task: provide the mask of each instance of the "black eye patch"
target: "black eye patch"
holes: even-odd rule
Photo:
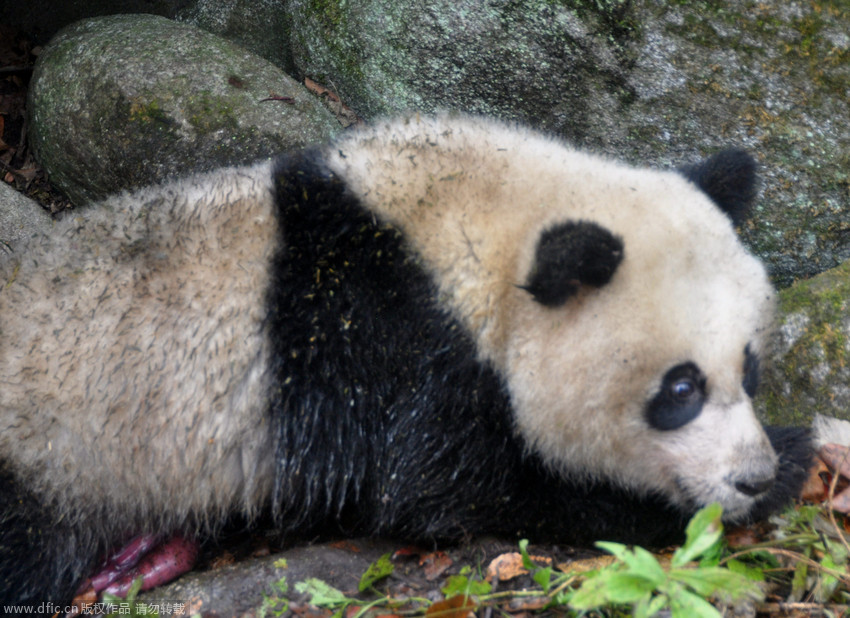
[[[752,352],[748,343],[745,349],[744,374],[742,385],[746,393],[751,399],[755,397],[758,388],[760,376],[760,366],[758,357]]]
[[[647,421],[651,427],[664,431],[680,428],[698,416],[702,410],[706,397],[706,379],[695,363],[689,362],[675,366],[664,375],[659,391],[648,403],[645,414]]]

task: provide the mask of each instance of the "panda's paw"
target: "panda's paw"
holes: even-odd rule
[[[778,511],[794,500],[800,498],[813,466],[815,453],[813,439],[810,429],[802,427],[765,426],[765,430],[779,459],[779,469],[772,489],[758,499],[748,515],[749,520],[761,520]]]
[[[125,598],[132,585],[138,578],[142,578],[141,590],[147,590],[168,582],[188,571],[193,567],[198,554],[198,542],[176,535],[162,542],[161,537],[153,535],[143,535],[135,538],[109,558],[84,587],[86,594],[92,589],[98,599],[105,594],[110,594]]]

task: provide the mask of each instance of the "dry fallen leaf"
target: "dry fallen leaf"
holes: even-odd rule
[[[727,544],[732,547],[746,547],[754,545],[764,540],[764,536],[762,532],[751,526],[746,526],[742,525],[731,528],[726,532],[725,537]]]
[[[442,575],[454,563],[448,555],[441,551],[437,551],[424,555],[420,560],[420,565],[424,567],[425,576],[427,581],[433,581]]]
[[[521,554],[517,552],[508,552],[500,555],[493,559],[488,566],[485,580],[489,582],[495,577],[500,581],[507,581],[521,575],[527,574],[528,570],[524,568]],[[550,565],[552,561],[551,558],[540,556],[529,556],[533,562],[541,564]]]
[[[505,553],[498,556],[491,561],[487,568],[485,580],[489,582],[495,577],[499,581],[507,581],[521,575],[529,573],[523,566],[521,554],[514,552],[512,553]]]
[[[833,509],[845,514],[850,513],[850,488],[847,484],[847,480],[850,479],[850,447],[834,444],[827,444],[822,446],[818,453],[821,460],[832,470],[841,477],[836,487],[836,491],[833,497],[832,504]]]
[[[426,616],[438,616],[441,618],[466,618],[475,608],[475,603],[467,596],[461,595],[457,595],[448,599],[433,603],[426,611]]]
[[[355,124],[359,124],[363,121],[349,107],[342,102],[338,94],[321,85],[306,76],[304,82],[305,87],[317,96],[326,99],[325,103],[343,127],[347,127]]]
[[[340,102],[340,98],[337,94],[314,81],[308,77],[305,77],[304,81],[305,87],[319,97],[323,96],[327,96],[330,101],[336,102]]]
[[[801,499],[810,502],[819,503],[827,499],[829,487],[829,480],[832,476],[829,468],[819,456],[810,469],[808,477],[803,487],[801,494]]]
[[[361,548],[351,541],[347,540],[342,540],[334,542],[330,543],[331,548],[347,551],[354,553],[361,553]]]

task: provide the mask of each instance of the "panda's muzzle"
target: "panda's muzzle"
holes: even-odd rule
[[[735,489],[744,494],[751,497],[755,497],[765,493],[773,488],[775,481],[775,474],[768,477],[758,478],[749,478],[735,481],[734,484]]]
[[[772,490],[776,482],[778,471],[778,459],[771,449],[770,456],[764,455],[749,464],[731,478],[727,478],[727,482],[739,492],[750,498],[757,498]]]

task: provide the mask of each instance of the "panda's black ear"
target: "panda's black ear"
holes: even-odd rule
[[[729,217],[736,226],[744,220],[757,192],[757,163],[745,150],[732,149],[719,152],[700,163],[682,167],[679,171],[706,193]]]
[[[534,263],[526,285],[520,287],[531,293],[536,301],[546,306],[554,307],[562,304],[575,294],[581,285],[600,287],[608,283],[623,258],[623,241],[608,230],[594,223],[585,221],[568,221],[549,228],[542,232],[537,244]]]

